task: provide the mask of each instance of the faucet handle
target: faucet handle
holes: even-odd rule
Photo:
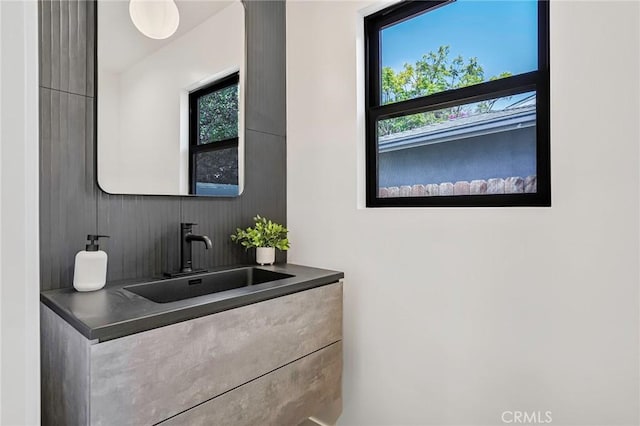
[[[187,222],[183,222],[185,223],[181,223],[181,227],[184,228],[191,228],[193,226],[198,225],[197,223]]]

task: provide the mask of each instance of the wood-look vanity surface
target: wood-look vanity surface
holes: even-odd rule
[[[155,424],[166,420],[170,424],[231,424],[235,426],[262,424],[286,424],[301,415],[300,422],[317,412],[330,412],[328,408],[341,402],[342,346],[342,282],[331,284],[104,342],[89,341],[48,308],[42,304],[43,384],[43,424],[138,425]]]

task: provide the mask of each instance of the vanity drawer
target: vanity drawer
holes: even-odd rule
[[[341,411],[342,342],[337,342],[329,346],[267,374],[162,423],[161,426],[260,426],[293,426],[301,424],[311,414],[320,418],[323,422],[334,424]],[[324,412],[332,412],[331,418],[321,417]],[[330,409],[337,406],[337,410]]]
[[[91,425],[138,425],[153,424],[169,418],[276,369],[341,340],[342,336],[342,282],[328,285],[203,317],[97,344],[91,345],[90,397]]]

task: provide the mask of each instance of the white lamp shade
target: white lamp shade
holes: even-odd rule
[[[130,0],[129,5],[129,11],[132,21],[138,30],[147,37],[154,39],[165,39],[174,34],[178,27],[179,23],[179,12],[177,6],[173,0]]]

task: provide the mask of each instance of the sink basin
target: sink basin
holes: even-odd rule
[[[234,289],[294,277],[292,275],[251,267],[243,267],[234,269],[176,278],[129,286],[124,289],[158,303],[167,303]]]

